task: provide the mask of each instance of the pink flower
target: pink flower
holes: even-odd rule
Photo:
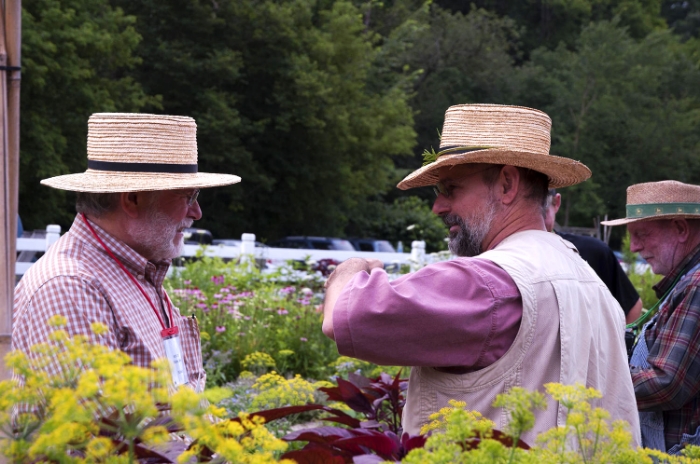
[[[280,315],[284,315],[288,314],[288,311],[284,309],[280,309],[276,312]]]
[[[216,329],[217,332],[220,333],[224,332],[226,329],[226,327],[224,326],[217,326]]]
[[[300,337],[300,341],[304,342],[308,342],[308,339],[304,337]]]

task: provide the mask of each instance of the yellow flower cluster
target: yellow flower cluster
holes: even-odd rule
[[[252,387],[260,392],[254,399],[252,404],[254,408],[264,409],[295,405],[303,405],[314,401],[314,395],[317,389],[324,386],[332,386],[327,382],[310,382],[303,379],[298,375],[291,379],[286,379],[274,371],[258,378],[256,382]]]
[[[276,462],[275,456],[286,448],[286,444],[269,433],[260,419],[243,415],[236,421],[224,420],[224,410],[213,405],[232,394],[227,389],[217,388],[199,394],[184,386],[177,390],[172,388],[168,361],[164,359],[154,364],[151,369],[134,366],[123,352],[110,350],[102,345],[89,343],[88,338],[83,336],[70,337],[60,327],[65,324],[65,318],[55,317],[49,322],[57,329],[51,334],[49,342],[34,346],[31,358],[20,352],[12,352],[6,358],[7,365],[15,371],[16,379],[0,382],[0,451],[11,462],[69,462],[74,463],[135,462],[137,443],[143,443],[148,446],[163,445],[172,438],[167,429],[152,420],[166,413],[183,429],[180,439],[194,442],[190,449],[180,456],[180,462],[188,462],[205,447],[223,460],[231,462],[257,464]],[[107,328],[96,324],[92,329],[98,338]]]
[[[450,406],[431,416],[431,423],[423,427],[420,433],[430,433],[424,448],[412,450],[401,462],[408,464],[489,463],[566,464],[651,464],[658,462],[669,464],[687,464],[700,462],[700,447],[690,446],[683,451],[684,456],[671,456],[655,450],[631,448],[631,435],[624,421],[609,422],[609,413],[601,408],[593,408],[589,402],[602,396],[597,390],[579,385],[570,386],[552,383],[545,386],[548,394],[565,406],[568,411],[566,426],[553,428],[539,435],[537,439],[537,445],[528,450],[505,446],[502,442],[491,438],[494,424],[481,416],[478,412],[467,411],[465,402],[451,401]],[[546,407],[545,399],[542,394],[514,388],[506,394],[498,396],[493,407],[503,407],[509,414],[511,420],[508,433],[515,437],[534,425],[533,409]]]
[[[277,367],[275,361],[269,354],[262,352],[258,352],[256,351],[245,356],[241,363],[241,368],[258,373],[263,373],[268,371],[268,368],[273,369]]]

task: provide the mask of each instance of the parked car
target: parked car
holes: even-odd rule
[[[281,248],[306,249],[333,250],[355,251],[355,249],[351,243],[347,240],[338,238],[330,237],[300,236],[291,236],[278,240],[268,243],[270,247]]]
[[[183,232],[185,244],[198,244],[211,245],[213,241],[212,233],[209,230],[196,228],[186,228]]]
[[[212,245],[221,245],[229,247],[240,247],[242,242],[240,239],[235,239],[228,238],[224,239],[215,239],[212,241]],[[267,247],[268,245],[258,241],[255,241],[255,248]]]
[[[392,244],[386,240],[381,240],[369,238],[352,238],[348,239],[357,251],[376,252],[380,252],[395,253],[396,251]]]

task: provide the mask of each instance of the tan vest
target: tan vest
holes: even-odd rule
[[[440,372],[430,367],[412,367],[403,419],[404,431],[417,435],[422,425],[429,423],[429,415],[448,405],[450,399],[465,401],[468,409],[476,410],[495,422],[497,429],[504,430],[509,418],[502,409],[491,406],[497,395],[517,386],[532,390],[544,391],[543,385],[550,382],[572,385],[578,383],[598,389],[604,397],[592,403],[594,407],[601,406],[610,412],[612,420],[623,419],[629,422],[635,445],[640,443],[639,423],[634,392],[628,366],[624,338],[624,315],[618,303],[587,263],[579,257],[575,247],[555,234],[542,231],[523,231],[510,236],[493,249],[478,256],[498,264],[512,277],[522,295],[523,313],[520,329],[510,349],[493,364],[479,371],[462,374]],[[522,440],[532,445],[537,434],[556,426],[565,425],[566,409],[548,396],[549,405],[546,411],[537,411],[534,429],[524,434]]]

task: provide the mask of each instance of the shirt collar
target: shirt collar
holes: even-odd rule
[[[677,266],[666,276],[653,287],[656,293],[659,298],[668,290],[675,281],[679,274],[688,270],[700,262],[700,244],[694,250],[685,257],[681,263]]]
[[[88,218],[90,224],[103,242],[125,267],[130,272],[140,280],[145,279],[152,283],[156,288],[160,288],[167,274],[171,260],[165,260],[157,262],[151,262],[130,247],[107,232]],[[86,225],[81,214],[77,214],[69,233],[74,235],[84,242],[97,249],[98,253],[102,253],[111,259],[102,246]]]

